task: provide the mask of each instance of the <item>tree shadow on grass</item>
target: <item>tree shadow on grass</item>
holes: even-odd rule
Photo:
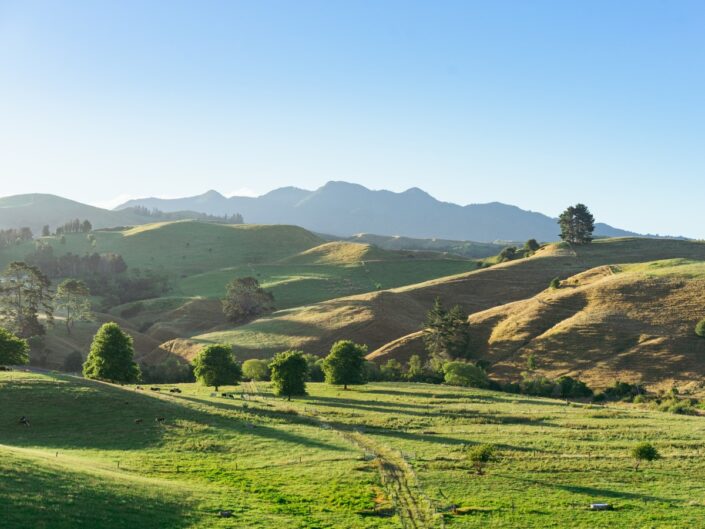
[[[683,500],[649,495],[647,494],[633,493],[600,488],[569,484],[564,484],[552,482],[548,482],[535,479],[521,478],[514,476],[502,475],[505,479],[515,481],[520,481],[525,483],[544,487],[557,489],[573,493],[589,496],[591,500],[608,498],[614,499],[663,502],[678,503],[683,503]]]
[[[520,403],[533,405],[565,407],[565,401],[561,400],[556,400],[536,398],[527,398],[526,396],[512,393],[506,393],[501,396],[489,394],[481,394],[477,393],[465,394],[462,391],[466,388],[458,388],[459,392],[435,392],[431,393],[406,391],[376,388],[365,388],[365,393],[378,394],[384,394],[394,396],[406,396],[416,398],[423,398],[431,401],[444,399],[461,401],[465,400],[470,401],[479,401],[508,404]],[[440,386],[426,385],[423,387],[434,388],[438,388],[443,391],[448,386]]]
[[[179,396],[185,403],[181,404],[174,398],[160,398],[156,395],[73,377],[55,375],[44,378],[20,380],[4,386],[0,392],[0,443],[17,446],[33,446],[46,448],[139,450],[160,445],[177,420],[191,421],[212,426],[235,433],[254,435],[289,443],[327,450],[343,450],[339,447],[261,424],[251,424],[256,417],[285,418],[289,423],[293,417],[301,424],[311,424],[312,420],[282,413],[271,413],[267,410],[244,409],[189,397]],[[229,410],[229,414],[212,413],[189,406],[188,402],[223,410]],[[26,428],[17,421],[22,415],[29,418],[31,426]],[[164,417],[163,424],[154,420]]]
[[[0,495],[2,499],[2,527],[8,529],[95,529],[124,529],[128,527],[167,527],[175,529],[190,527],[194,523],[193,513],[180,496],[164,494],[164,492],[128,481],[97,480],[94,476],[59,468],[46,467],[32,459],[10,456],[9,460],[5,456],[0,464],[2,475],[0,482]]]

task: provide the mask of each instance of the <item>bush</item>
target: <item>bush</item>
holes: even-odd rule
[[[696,411],[692,404],[689,400],[684,399],[670,398],[672,399],[665,400],[660,403],[657,408],[660,411],[676,414],[687,415],[695,415]]]
[[[543,376],[537,376],[535,377],[529,377],[525,378],[519,383],[520,391],[523,394],[535,396],[548,397],[557,396],[553,393],[556,386],[555,382]]]
[[[64,359],[63,366],[63,371],[71,373],[80,373],[82,370],[83,362],[84,362],[82,354],[78,351],[73,351]]]
[[[484,466],[489,462],[495,460],[495,447],[490,444],[482,444],[470,448],[467,452],[467,458],[473,465],[479,475],[482,475]]]
[[[549,288],[552,289],[559,289],[561,286],[561,281],[559,277],[556,277],[552,279],[549,285]]]
[[[584,398],[593,396],[593,391],[583,382],[568,376],[563,376],[558,379],[557,384],[557,388],[559,388],[559,396],[563,398]]]
[[[697,336],[705,338],[705,318],[696,324],[695,329],[695,333]]]
[[[645,461],[650,462],[659,459],[660,455],[656,448],[650,443],[646,442],[642,442],[634,446],[631,450],[631,454],[635,461],[635,470],[638,470],[641,461]]]
[[[645,388],[641,385],[637,384],[633,384],[617,381],[614,385],[603,392],[605,400],[621,400],[632,401],[635,396],[646,393]]]
[[[269,380],[270,375],[267,361],[258,359],[249,359],[242,363],[242,372],[245,379],[257,381],[264,381]]]
[[[323,365],[324,359],[312,354],[304,354],[304,357],[307,363],[308,367],[308,381],[313,382],[324,382],[325,376],[323,369]]]
[[[457,361],[452,361],[444,364],[443,368],[444,372],[444,380],[446,384],[451,385],[470,387],[485,388],[489,388],[489,379],[485,371],[479,367],[473,364]]]
[[[388,381],[398,381],[402,379],[403,371],[403,366],[397,359],[391,359],[381,366],[380,370],[381,380]]]
[[[365,374],[366,379],[371,382],[378,381],[382,381],[382,375],[380,367],[372,361],[366,361],[364,366]]]
[[[170,357],[160,363],[152,365],[141,363],[140,368],[142,372],[142,380],[144,383],[157,384],[171,384],[191,382],[195,381],[192,366],[174,357]]]

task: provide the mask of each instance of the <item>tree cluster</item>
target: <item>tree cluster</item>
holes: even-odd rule
[[[28,227],[24,227],[17,229],[8,229],[0,230],[0,248],[32,240],[33,236],[32,230]]]
[[[92,230],[92,226],[91,222],[87,220],[73,219],[56,228],[55,235],[60,235],[76,233],[88,233]]]
[[[137,215],[150,218],[162,220],[178,220],[186,218],[191,218],[225,224],[244,224],[243,216],[239,213],[228,215],[226,214],[222,216],[190,211],[169,212],[165,212],[155,208],[150,209],[144,206],[139,205],[123,209],[129,211],[133,212]]]
[[[35,250],[24,257],[27,263],[36,266],[46,275],[51,278],[66,277],[85,278],[91,276],[106,276],[120,274],[126,271],[128,267],[121,255],[116,253],[94,253],[80,256],[70,252],[56,257],[52,245],[44,243],[39,243]]]
[[[23,262],[12,262],[0,274],[0,319],[7,328],[24,338],[45,334],[45,326],[39,321],[42,314],[49,325],[53,322],[53,303],[52,294],[49,289],[50,281],[37,267],[29,265]]]

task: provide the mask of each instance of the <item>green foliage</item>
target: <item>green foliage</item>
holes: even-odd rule
[[[562,213],[559,218],[559,224],[561,231],[560,236],[562,240],[572,244],[580,245],[589,243],[593,240],[592,235],[594,231],[594,218],[585,204],[576,204],[575,206],[571,206]]]
[[[405,378],[410,381],[420,381],[424,379],[425,375],[425,371],[423,361],[419,355],[415,354],[410,357],[406,365]]]
[[[63,371],[71,373],[81,373],[84,360],[82,354],[78,351],[74,351],[65,357],[63,364]]]
[[[53,306],[49,280],[37,267],[16,261],[10,263],[0,275],[0,317],[11,330],[20,336],[26,338],[37,335],[43,335],[46,331],[44,326],[39,320],[39,316],[43,314],[48,324],[53,324]]]
[[[83,375],[87,378],[97,379],[123,383],[134,383],[140,378],[140,369],[133,360],[134,352],[132,338],[113,322],[103,324],[95,335],[86,361],[83,366]]]
[[[174,357],[170,357],[157,364],[143,364],[140,366],[142,375],[142,381],[146,383],[163,384],[172,384],[188,382],[193,382],[195,379],[193,372],[193,367],[189,364],[181,360]]]
[[[469,326],[466,315],[459,306],[455,306],[450,310],[445,310],[439,298],[435,298],[433,308],[427,313],[425,334],[423,338],[428,354],[432,357],[448,360],[470,357],[470,343]]]
[[[593,390],[587,386],[584,382],[569,376],[562,376],[557,380],[555,392],[559,392],[557,396],[564,398],[587,398],[593,396]]]
[[[549,288],[553,290],[558,289],[561,287],[561,281],[559,277],[554,277],[551,281],[549,285]]]
[[[238,384],[242,376],[242,371],[240,366],[235,360],[231,346],[226,345],[216,344],[204,347],[193,361],[194,373],[197,380],[202,384],[206,386],[213,386],[217,392],[220,385]]]
[[[6,329],[0,327],[0,365],[16,365],[27,364],[29,360],[28,352],[29,350],[29,345],[26,340],[20,338],[14,335]]]
[[[518,251],[516,247],[511,246],[503,249],[500,253],[498,257],[499,262],[503,262],[510,261],[516,259],[519,255]]]
[[[403,366],[398,360],[394,359],[389,359],[386,363],[381,366],[380,371],[380,376],[381,380],[390,381],[400,381],[403,377]]]
[[[444,371],[444,382],[449,385],[482,388],[488,388],[490,384],[489,379],[485,371],[481,368],[473,364],[459,361],[445,362],[443,367]]]
[[[269,372],[268,362],[266,360],[256,359],[248,359],[242,363],[242,374],[245,379],[256,381],[264,381],[269,380],[270,373]]]
[[[705,338],[705,318],[696,324],[695,329],[695,333],[697,336]]]
[[[65,319],[67,332],[70,334],[74,321],[89,319],[91,314],[90,291],[87,286],[83,281],[74,279],[65,279],[58,287],[55,296],[56,309],[63,309],[66,315]]]
[[[631,401],[635,396],[646,393],[645,389],[642,385],[636,384],[632,384],[620,381],[616,381],[612,387],[606,389],[602,392],[601,397],[596,396],[597,400],[622,400]]]
[[[539,249],[540,249],[540,244],[535,240],[537,239],[528,239],[524,245],[524,254],[528,256],[528,255],[532,255],[534,253]]]
[[[535,354],[531,353],[527,356],[526,361],[526,365],[528,370],[530,371],[534,371],[537,367],[536,359]]]
[[[343,385],[345,390],[350,385],[357,385],[366,383],[364,370],[365,358],[367,351],[367,345],[357,344],[349,340],[342,340],[333,344],[329,354],[325,359],[323,365],[323,370],[325,374],[325,381],[330,384],[337,385]]]
[[[306,395],[306,383],[308,367],[305,357],[301,351],[287,351],[276,354],[269,366],[271,374],[272,387],[276,395],[281,396],[286,396],[289,401],[292,396]]]
[[[476,445],[469,448],[466,453],[467,458],[473,465],[478,475],[483,475],[483,470],[487,463],[496,460],[495,449],[494,445],[490,444],[479,444],[481,445]]]
[[[660,458],[660,455],[655,446],[648,442],[641,442],[630,449],[631,456],[635,459],[635,469],[638,470],[640,463],[643,461],[651,462]]]
[[[261,288],[258,280],[254,277],[234,278],[226,287],[226,296],[222,301],[224,313],[229,320],[233,322],[242,322],[270,312],[274,309],[274,298],[272,294]]]
[[[318,356],[311,354],[304,354],[304,357],[306,360],[308,368],[308,376],[307,380],[311,382],[323,382],[325,379],[325,374],[323,370],[324,359]]]
[[[366,361],[364,366],[365,372],[365,377],[369,382],[382,381],[382,373],[380,367],[374,362],[370,361]]]

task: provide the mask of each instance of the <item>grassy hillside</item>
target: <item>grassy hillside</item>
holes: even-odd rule
[[[47,224],[53,229],[75,218],[88,219],[95,228],[103,228],[145,223],[145,217],[140,216],[131,211],[111,211],[91,206],[53,195],[45,194],[27,194],[0,198],[0,229],[17,228],[27,226],[31,227],[35,234],[41,233],[41,227]]]
[[[507,245],[499,243],[484,243],[472,241],[457,241],[433,238],[434,239],[422,239],[398,236],[389,236],[369,234],[359,234],[347,239],[352,241],[371,244],[386,250],[406,250],[446,252],[466,257],[480,259],[497,255]]]
[[[47,339],[48,366],[60,367],[64,357],[73,350],[85,351],[91,334],[105,318],[119,319],[135,337],[138,355],[157,359],[160,355],[149,355],[158,344],[176,338],[228,329],[218,301],[223,297],[227,283],[236,277],[253,276],[274,295],[277,309],[286,309],[346,296],[402,286],[476,269],[477,261],[428,252],[398,252],[381,250],[366,244],[347,242],[326,243],[308,231],[294,226],[225,225],[199,221],[176,221],[149,224],[127,229],[94,231],[90,238],[84,234],[69,234],[62,240],[55,237],[42,238],[41,243],[51,245],[55,256],[71,253],[79,255],[95,252],[121,254],[130,269],[155,270],[169,277],[171,289],[163,297],[106,308],[95,305],[109,314],[98,316],[96,322],[83,324],[74,336],[66,336],[63,328],[50,329]],[[0,249],[0,268],[15,260],[24,260],[35,248],[35,241]]]
[[[505,263],[488,268],[398,288],[332,300],[276,313],[272,316],[260,319],[242,327],[211,333],[195,335],[191,340],[169,345],[172,349],[185,352],[206,342],[223,341],[234,344],[244,355],[267,356],[284,347],[297,347],[318,355],[324,353],[335,340],[345,337],[365,343],[373,350],[420,329],[426,313],[437,296],[448,305],[459,304],[469,313],[479,312],[492,307],[531,297],[545,290],[553,277],[565,278],[597,266],[615,263],[633,263],[669,258],[705,259],[705,243],[675,240],[629,239],[596,240],[591,246],[571,248],[563,245],[551,245],[537,252],[533,257]],[[394,348],[394,356],[404,358],[416,350]]]
[[[347,391],[321,384],[309,384],[309,396],[289,402],[271,398],[266,382],[235,388],[236,398],[212,397],[208,389],[181,384],[182,394],[172,395],[117,387],[70,378],[13,372],[0,374],[0,437],[0,494],[4,499],[3,526],[12,529],[31,527],[59,529],[151,527],[156,528],[391,528],[569,527],[574,528],[697,527],[705,515],[703,498],[702,419],[619,406],[597,407],[485,391],[413,384],[372,384]],[[493,443],[500,457],[479,477],[464,456],[465,448],[482,443]],[[644,439],[655,443],[663,458],[635,472],[628,450]],[[587,506],[595,502],[610,502],[615,510],[592,513]],[[21,414],[30,417],[30,429],[15,423]],[[233,518],[219,518],[221,509],[233,510]],[[164,424],[155,423],[154,417],[165,417]]]

